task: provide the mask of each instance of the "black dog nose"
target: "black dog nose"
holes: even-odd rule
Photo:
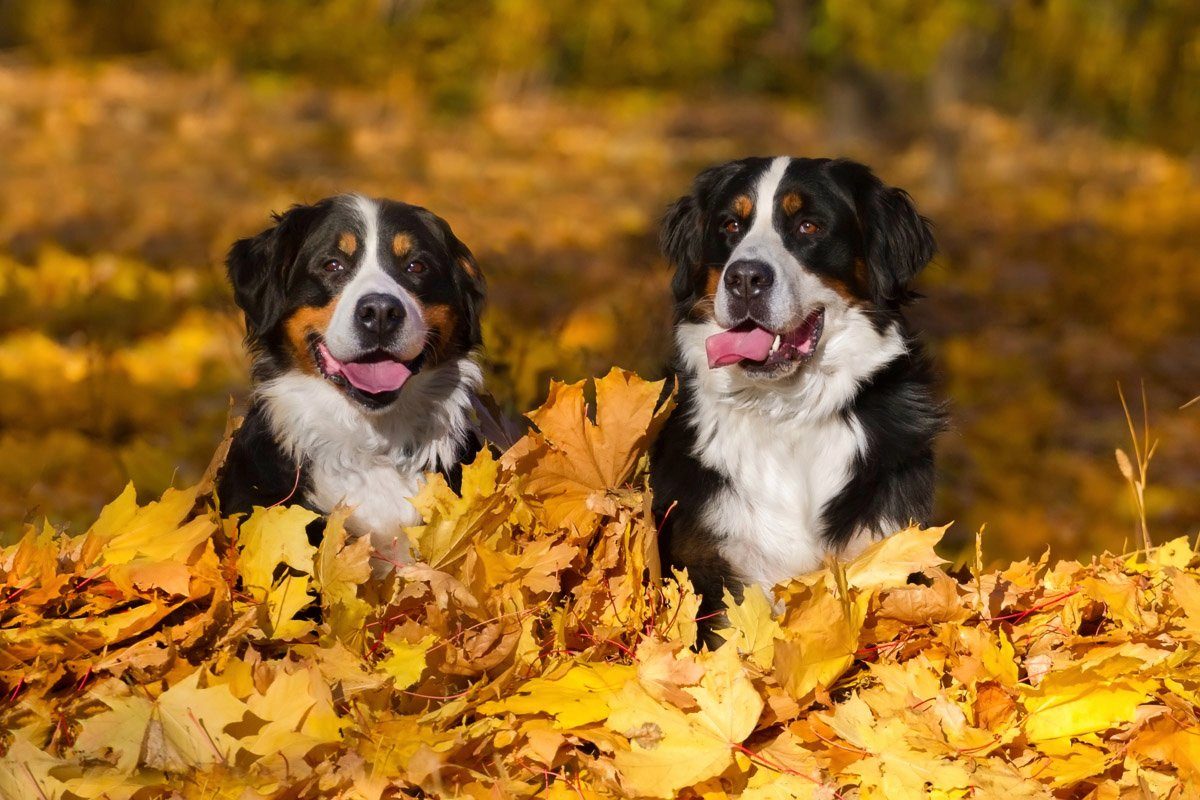
[[[772,268],[763,262],[755,260],[741,260],[728,265],[724,274],[724,281],[727,288],[735,297],[747,300],[758,296],[771,287],[774,282],[774,272]]]
[[[357,303],[355,312],[358,325],[363,329],[376,335],[380,341],[384,341],[397,331],[406,316],[402,302],[398,297],[381,293],[373,293],[362,296]]]

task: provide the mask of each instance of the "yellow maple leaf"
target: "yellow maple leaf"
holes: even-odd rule
[[[393,685],[396,690],[408,689],[419,680],[426,667],[426,654],[436,640],[436,636],[430,634],[415,642],[410,642],[394,633],[388,633],[383,640],[389,654],[378,664],[378,669],[392,677],[394,681]]]
[[[106,542],[128,527],[139,511],[134,484],[131,482],[126,485],[119,496],[103,507],[96,520],[88,530],[90,535],[102,538]]]
[[[196,486],[183,490],[168,489],[159,501],[150,503],[131,512],[129,504],[135,502],[129,488],[109,506],[113,509],[104,514],[92,529],[93,534],[113,534],[102,550],[103,563],[115,565],[125,564],[137,558],[158,562],[181,559],[214,533],[217,528],[207,516],[199,516],[185,523],[186,518],[191,512],[196,502]]]
[[[358,597],[358,587],[371,577],[371,543],[369,537],[350,537],[344,527],[348,512],[342,508],[329,516],[314,564],[314,581],[320,593],[324,620],[334,638],[348,642],[360,636],[364,622],[370,610],[370,604]]]
[[[1142,628],[1144,610],[1141,603],[1141,582],[1132,576],[1121,574],[1108,574],[1106,575],[1085,578],[1078,583],[1078,587],[1083,595],[1105,604],[1111,617],[1127,627],[1136,630]]]
[[[260,606],[261,627],[264,633],[271,638],[284,640],[299,639],[310,633],[316,624],[306,620],[296,620],[295,616],[315,599],[310,590],[310,581],[308,575],[285,575],[269,589],[263,602]]]
[[[548,528],[571,527],[586,530],[593,526],[597,515],[615,511],[609,494],[623,487],[649,442],[668,417],[672,403],[658,404],[664,382],[647,382],[632,373],[614,368],[605,377],[595,380],[596,408],[594,424],[589,418],[584,396],[584,382],[565,384],[553,381],[546,404],[529,415],[539,430],[505,458],[506,467],[527,470],[526,491],[535,498]],[[536,447],[540,437],[549,447]]]
[[[928,625],[942,622],[966,620],[972,612],[961,603],[958,593],[958,582],[939,571],[935,573],[930,586],[916,585],[898,586],[885,592],[880,603],[879,616],[912,625]]]
[[[873,588],[878,589],[904,586],[910,573],[920,573],[947,562],[936,554],[934,547],[943,537],[948,526],[927,528],[913,526],[898,532],[873,544],[845,565],[846,579],[850,585],[859,588]]]
[[[883,800],[926,800],[930,797],[965,797],[971,785],[971,778],[961,758],[949,759],[932,752],[913,747],[908,738],[911,729],[898,717],[876,718],[866,702],[858,695],[853,695],[837,705],[832,714],[820,716],[837,734],[859,752],[862,757],[845,767],[844,773],[860,776],[861,797]]]
[[[681,642],[686,647],[692,647],[697,643],[698,629],[697,618],[700,606],[700,596],[694,592],[685,570],[673,570],[672,579],[665,581],[662,585],[663,608],[656,620],[656,625],[659,635],[667,639]]]
[[[556,727],[564,731],[604,720],[610,714],[610,703],[618,694],[624,685],[636,676],[636,668],[627,665],[602,663],[592,664],[579,663],[563,668],[557,668],[544,677],[533,678],[521,685],[518,692],[502,700],[485,703],[479,708],[482,713],[544,714],[553,717]]]
[[[458,560],[466,553],[474,536],[491,530],[508,516],[514,503],[508,493],[496,490],[499,466],[488,449],[483,448],[474,461],[463,468],[461,494],[456,494],[440,474],[432,474],[413,501],[425,524],[408,528],[406,532],[415,549],[426,563],[437,569],[444,569]]]
[[[1115,759],[1114,754],[1105,749],[1069,737],[1040,741],[1037,747],[1042,755],[1034,764],[1038,775],[1055,787],[1069,787],[1089,778],[1099,776],[1106,772]]]
[[[306,528],[319,515],[300,506],[280,506],[256,510],[240,527],[237,567],[244,589],[259,606],[259,616],[263,630],[270,638],[293,639],[306,635],[314,627],[312,622],[294,619],[295,615],[315,598],[309,591],[316,549],[309,543]],[[279,579],[275,579],[276,570],[282,565],[288,568]]]
[[[752,662],[765,670],[770,670],[774,662],[775,640],[783,637],[782,629],[773,615],[771,606],[764,592],[750,586],[745,592],[742,603],[736,603],[729,591],[725,591],[726,618],[729,624],[724,634],[729,639],[729,632],[737,632],[736,648]]]
[[[1140,730],[1128,749],[1133,753],[1144,758],[1175,765],[1185,775],[1194,780],[1200,780],[1200,730],[1194,725],[1186,727],[1175,720],[1168,718],[1161,718],[1152,722]]]
[[[1183,626],[1193,640],[1200,640],[1200,583],[1192,575],[1177,569],[1168,569],[1168,574],[1171,579],[1171,595],[1183,613]]]
[[[1182,569],[1186,568],[1196,556],[1196,554],[1188,537],[1182,536],[1167,542],[1155,548],[1147,554],[1149,563],[1156,566]]]
[[[690,654],[684,654],[679,643],[666,642],[646,636],[638,645],[635,654],[638,678],[642,685],[657,699],[664,700],[686,710],[693,710],[696,706],[694,698],[681,688],[697,684],[704,675],[704,667]]]
[[[960,663],[955,671],[956,677],[965,684],[970,685],[978,681],[995,681],[1010,689],[1016,689],[1019,677],[1019,669],[1011,639],[1002,629],[993,635],[990,630],[956,625],[946,627],[947,634],[953,636],[956,643],[963,652],[960,657]]]
[[[813,586],[808,601],[790,609],[783,630],[784,636],[775,642],[774,663],[776,677],[794,698],[803,701],[816,687],[829,687],[853,662],[871,594],[852,592],[843,585],[850,597],[836,595],[822,582]]]
[[[256,733],[241,740],[241,746],[246,750],[259,756],[273,756],[281,753],[285,758],[301,758],[313,747],[321,744],[340,741],[344,723],[335,711],[328,687],[322,679],[319,672],[311,668],[303,668],[290,672],[281,668],[276,670],[265,692],[251,694],[245,700],[248,710],[265,723]]]
[[[696,711],[688,712],[657,700],[638,682],[630,681],[613,701],[607,727],[628,739],[628,747],[616,752],[615,764],[624,786],[633,793],[658,797],[674,797],[680,789],[718,775],[733,763],[735,750],[754,729],[763,708],[763,700],[748,677],[735,649],[725,647],[713,652],[701,654],[699,660],[706,671],[698,686],[682,688],[695,700]]]
[[[196,670],[153,700],[140,693],[112,694],[103,698],[109,710],[83,721],[75,745],[77,752],[112,761],[119,770],[128,773],[140,765],[169,772],[220,763],[229,763],[239,746],[238,740],[224,731],[228,726],[242,719],[247,707],[231,693],[228,685],[220,684],[203,688],[199,687],[200,670]]]
[[[1148,701],[1155,681],[1139,678],[1136,669],[1125,670],[1115,665],[1109,669],[1115,673],[1125,673],[1127,677],[1109,678],[1095,670],[1078,666],[1050,673],[1043,678],[1036,688],[1021,685],[1022,702],[1027,714],[1022,727],[1030,741],[1035,742],[1098,732],[1133,721],[1140,705]],[[1140,665],[1133,658],[1120,663],[1132,668]]]
[[[52,774],[52,770],[61,769],[68,762],[51,756],[23,736],[17,736],[6,748],[4,755],[0,757],[0,798],[57,798],[62,796],[65,788],[64,783]]]
[[[309,575],[313,569],[313,559],[316,549],[309,543],[306,532],[307,525],[318,518],[318,514],[299,506],[278,506],[272,508],[258,509],[242,524],[239,535],[238,571],[248,592],[263,592],[272,585],[276,567],[281,564]]]
[[[192,571],[189,565],[180,561],[159,561],[143,558],[139,558],[125,564],[118,565],[107,571],[106,577],[127,594],[131,595],[139,591],[147,592],[153,589],[158,589],[170,595],[183,596],[188,595],[191,581]]]

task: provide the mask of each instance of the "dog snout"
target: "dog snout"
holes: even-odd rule
[[[375,343],[386,344],[400,328],[405,318],[405,310],[401,299],[392,295],[380,293],[366,294],[358,300],[355,309],[356,323],[365,340]]]
[[[727,289],[734,297],[744,301],[748,301],[757,298],[771,288],[775,280],[774,270],[766,263],[756,260],[739,260],[728,265],[724,274],[724,282]]]

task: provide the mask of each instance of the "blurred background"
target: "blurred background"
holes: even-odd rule
[[[1112,453],[1129,442],[1116,385],[1138,405],[1144,383],[1156,452],[1146,501],[1154,540],[1200,531],[1200,404],[1180,409],[1200,391],[1200,5],[1192,0],[737,0],[582,3],[571,0],[0,0],[0,538],[43,516],[78,531],[131,478],[145,496],[199,477],[222,431],[230,397],[245,399],[246,369],[221,259],[232,241],[267,227],[270,211],[349,189],[427,205],[445,217],[478,255],[492,287],[486,326],[491,387],[512,409],[527,410],[544,399],[548,379],[603,373],[612,364],[660,375],[669,344],[668,270],[656,251],[656,226],[663,209],[704,165],[749,154],[844,155],[868,162],[888,182],[907,188],[937,227],[942,253],[920,281],[924,299],[911,313],[940,362],[954,420],[942,443],[938,512],[966,548],[984,523],[987,557],[1035,557],[1049,544],[1059,556],[1135,547],[1133,505]]]

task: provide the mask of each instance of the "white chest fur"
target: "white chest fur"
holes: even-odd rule
[[[820,567],[830,551],[823,536],[822,514],[827,504],[845,488],[868,444],[862,426],[854,415],[845,411],[864,380],[904,352],[904,341],[895,326],[878,332],[858,309],[826,309],[826,332],[816,357],[794,381],[783,385],[757,380],[738,368],[708,369],[704,345],[705,338],[721,329],[713,323],[681,324],[675,334],[684,365],[695,378],[690,420],[696,433],[695,457],[725,478],[728,484],[706,503],[704,522],[720,536],[719,549],[744,582],[767,587]],[[842,555],[856,551],[877,536],[888,531],[858,530]]]
[[[323,378],[293,372],[263,383],[257,393],[264,403],[272,430],[282,447],[307,470],[310,488],[306,500],[326,513],[341,505],[353,510],[347,524],[352,533],[369,536],[382,561],[405,562],[412,560],[403,527],[420,524],[422,520],[410,500],[423,486],[426,472],[453,465],[468,432],[471,395],[482,381],[479,366],[467,358],[420,373],[409,380],[396,403],[379,413],[366,412]]]
[[[854,419],[830,418],[821,424],[778,427],[764,424],[754,410],[729,408],[698,455],[705,465],[722,472],[729,484],[707,503],[705,523],[724,535],[719,547],[723,556],[736,567],[742,581],[769,587],[781,581],[820,567],[827,553],[821,516],[826,504],[839,494],[850,479],[854,462],[865,446],[861,428]]]

